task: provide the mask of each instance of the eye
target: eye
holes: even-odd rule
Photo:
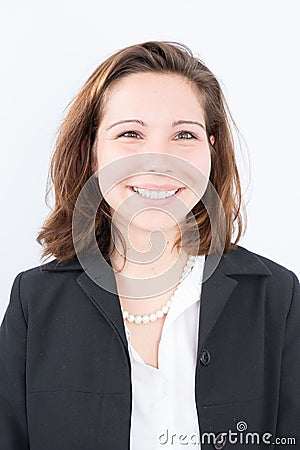
[[[178,136],[182,136],[184,137],[179,137],[179,140],[185,140],[197,139],[195,135],[193,133],[186,131],[180,131],[182,132],[178,133],[175,139],[177,139],[178,141]],[[141,138],[138,132],[137,132],[133,130],[129,130],[119,135],[118,138],[121,137],[133,138],[137,137],[139,139]]]
[[[136,132],[132,130],[128,131],[127,131],[118,136],[119,137],[130,137],[130,138],[138,136],[140,139],[140,135]]]
[[[182,132],[178,133],[175,139],[179,138],[178,137],[178,136],[182,136],[185,135],[185,136],[189,135],[191,137],[184,137],[183,139],[185,140],[196,139],[196,136],[193,134],[187,131],[180,131]],[[182,138],[179,139],[182,140]]]

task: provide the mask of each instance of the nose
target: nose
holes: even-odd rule
[[[169,174],[173,173],[174,167],[173,168],[174,163],[173,158],[169,154],[156,151],[155,152],[151,151],[152,152],[146,152],[142,155],[143,163],[143,170],[147,172],[157,172]]]

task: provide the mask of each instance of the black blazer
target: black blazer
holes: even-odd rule
[[[10,301],[0,329],[0,450],[129,450],[132,400],[130,359],[118,295],[110,293],[91,280],[78,262],[59,263],[55,260],[18,274],[13,283]],[[265,445],[262,441],[264,433],[271,433],[263,438],[271,443],[277,438],[297,438],[297,444],[290,448],[300,448],[300,307],[299,282],[295,274],[277,263],[239,246],[225,254],[213,274],[202,286],[199,327],[197,364],[195,374],[195,398],[201,435],[207,433],[220,434],[217,442],[207,443],[212,438],[207,435],[201,449],[220,448],[283,448],[278,445]],[[259,445],[231,444],[234,435],[229,436],[229,431],[237,433],[238,442],[249,433],[258,433],[247,442],[259,442]],[[243,432],[241,422],[246,422],[247,430]]]

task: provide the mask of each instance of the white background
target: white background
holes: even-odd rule
[[[240,244],[279,263],[300,274],[299,243],[299,146],[298,135],[300,126],[299,107],[300,103],[299,86],[300,75],[299,60],[300,31],[297,1],[217,0],[153,1],[93,1],[55,0],[44,2],[30,0],[24,1],[2,2],[0,14],[1,70],[0,78],[1,150],[1,265],[0,320],[4,313],[13,280],[18,273],[40,264],[41,247],[35,241],[38,231],[49,212],[45,202],[47,174],[58,128],[64,115],[64,110],[94,69],[112,53],[125,46],[150,40],[165,40],[183,42],[211,69],[220,81],[236,122],[244,138],[243,154],[250,158],[250,185],[245,193],[248,216],[248,229]],[[249,176],[247,170],[243,176],[245,192]]]

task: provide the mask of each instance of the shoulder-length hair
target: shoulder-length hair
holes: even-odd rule
[[[93,174],[96,155],[95,147],[96,136],[103,114],[108,91],[117,81],[129,75],[142,72],[178,75],[189,81],[199,95],[204,112],[207,137],[213,135],[215,140],[213,146],[208,139],[211,153],[211,170],[209,179],[218,195],[225,213],[225,221],[220,234],[226,235],[221,249],[219,244],[212,245],[212,232],[211,219],[203,201],[199,201],[191,211],[195,218],[201,239],[197,252],[199,256],[214,251],[225,253],[236,245],[244,231],[241,210],[242,201],[240,180],[235,159],[232,125],[238,131],[230,112],[218,80],[202,61],[194,56],[188,47],[177,42],[151,41],[127,47],[116,52],[96,68],[73,101],[59,131],[54,152],[51,160],[48,178],[51,187],[46,194],[46,203],[50,189],[54,187],[54,207],[41,228],[36,239],[39,244],[43,246],[42,258],[53,256],[61,261],[77,258],[72,235],[72,217],[77,198],[84,185]],[[102,254],[106,258],[111,255],[111,241],[112,219],[108,203],[103,198],[96,213],[94,233]],[[192,245],[193,234],[185,240],[185,247]],[[235,242],[231,242],[235,233]]]

